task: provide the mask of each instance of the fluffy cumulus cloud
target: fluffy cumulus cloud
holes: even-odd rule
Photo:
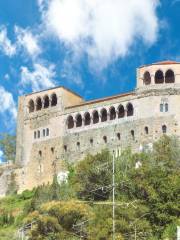
[[[0,110],[0,114],[3,114],[1,115],[8,113],[12,118],[12,120],[16,119],[17,113],[16,105],[13,98],[12,94],[4,89],[4,87],[0,86],[0,106],[1,106]]]
[[[40,48],[38,40],[38,36],[34,35],[33,35],[31,31],[27,29],[23,29],[17,26],[15,26],[15,31],[17,39],[17,44],[19,47],[23,47],[27,52],[30,56],[35,57],[41,52],[41,48]]]
[[[0,52],[1,52],[10,57],[14,55],[16,52],[16,46],[12,44],[11,40],[8,38],[7,34],[7,30],[5,26],[0,26]]]
[[[51,65],[47,67],[40,63],[34,63],[34,68],[33,70],[29,70],[27,67],[23,66],[21,68],[21,83],[20,83],[23,87],[30,86],[33,92],[34,91],[38,91],[44,89],[50,88],[55,86],[55,83],[54,78],[56,74],[55,73],[55,67],[52,63]]]
[[[91,1],[87,0],[38,0],[39,5],[42,16],[43,22],[48,30],[49,33],[53,34],[62,42],[76,51],[78,46],[80,53],[88,54],[88,56],[95,64],[99,63],[97,67],[106,67],[108,63],[128,54],[130,48],[137,39],[141,39],[145,44],[150,45],[156,41],[158,33],[158,19],[156,14],[156,10],[158,5],[158,0],[130,0],[126,1],[122,0],[95,0]]]

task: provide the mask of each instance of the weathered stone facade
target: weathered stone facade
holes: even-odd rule
[[[123,149],[129,146],[135,151],[142,150],[145,145],[151,147],[153,142],[157,140],[163,133],[180,136],[180,108],[178,103],[180,102],[180,63],[172,62],[162,62],[137,68],[137,87],[133,92],[91,101],[86,101],[76,94],[63,87],[59,87],[35,93],[20,97],[19,102],[17,132],[17,149],[16,164],[20,165],[16,173],[20,192],[26,189],[30,189],[40,184],[51,182],[55,173],[57,174],[63,170],[63,163],[65,159],[71,162],[80,160],[88,153],[95,153],[100,151],[104,148],[109,148],[110,151],[115,150],[118,155]]]

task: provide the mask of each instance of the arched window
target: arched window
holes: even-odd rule
[[[74,120],[72,116],[69,116],[67,120],[67,125],[68,129],[72,129],[74,126]]]
[[[135,139],[135,135],[134,130],[131,130],[131,136],[134,141]]]
[[[147,85],[151,84],[151,77],[149,72],[147,70],[144,74],[144,76],[143,80],[145,85]]]
[[[33,100],[31,99],[29,102],[29,113],[34,112],[35,108],[35,105]]]
[[[174,83],[175,82],[175,78],[174,73],[172,70],[168,70],[165,75],[165,83]]]
[[[167,133],[167,127],[168,126],[164,125],[163,124],[162,129],[163,134]]]
[[[85,126],[90,125],[91,121],[90,113],[88,112],[87,111],[84,115],[84,124]]]
[[[134,112],[134,109],[132,104],[130,103],[128,103],[127,106],[127,116],[130,117],[128,116],[133,116]]]
[[[36,101],[36,110],[38,111],[42,109],[42,101],[40,97],[38,97]]]
[[[44,108],[48,108],[49,106],[49,97],[46,95],[44,98]]]
[[[158,70],[155,74],[155,82],[156,84],[160,84],[164,83],[164,76],[162,71],[160,70]]]
[[[97,111],[94,111],[93,114],[93,124],[95,124],[99,122],[99,115]]]
[[[81,114],[78,114],[76,117],[76,127],[81,127],[82,125],[82,118]]]
[[[107,143],[107,136],[103,136],[104,143]]]
[[[54,92],[54,94],[52,94],[51,99],[51,106],[56,106],[57,104],[57,96]]]
[[[122,106],[121,104],[118,108],[118,118],[123,118],[125,116],[125,112],[123,104]]]
[[[101,122],[103,122],[107,121],[107,110],[106,109],[102,109],[101,112]]]
[[[114,107],[111,107],[110,110],[110,120],[114,120],[116,117],[116,111]]]
[[[143,129],[145,130],[145,134],[148,135],[149,134],[149,130],[147,126]]]

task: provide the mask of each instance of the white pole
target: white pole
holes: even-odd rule
[[[137,239],[137,234],[136,223],[135,226],[135,240]]]
[[[112,181],[113,191],[112,190],[113,196],[113,206],[112,210],[113,220],[113,240],[115,240],[115,159],[114,150],[113,153],[113,161],[112,166],[113,164],[112,168],[113,167]]]

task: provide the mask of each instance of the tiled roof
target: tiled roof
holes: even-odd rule
[[[129,95],[134,95],[135,92],[133,90],[132,92],[124,93],[121,94],[108,97],[96,99],[94,100],[86,101],[83,103],[67,107],[66,109],[67,109],[83,106],[93,104],[101,102],[107,101],[118,98],[122,97],[131,96]]]
[[[139,68],[141,68],[153,65],[165,65],[176,64],[180,64],[180,62],[173,61],[169,60],[165,60],[167,61],[162,61],[150,64],[144,65]]]

